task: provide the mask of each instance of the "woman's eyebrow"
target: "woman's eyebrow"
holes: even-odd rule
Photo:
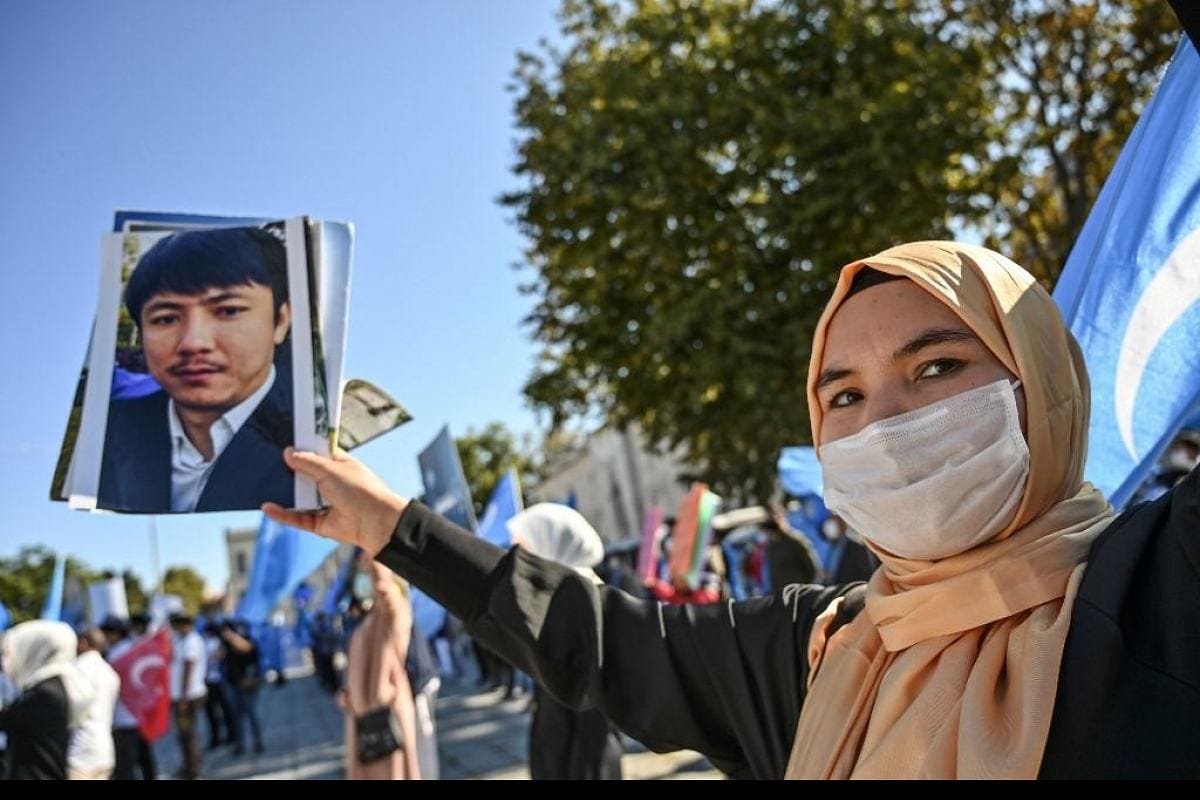
[[[817,391],[832,383],[854,374],[854,370],[835,368],[827,368],[821,372],[815,387]]]
[[[900,360],[911,356],[930,346],[948,342],[971,342],[978,343],[978,339],[970,330],[955,328],[930,328],[919,334],[893,353],[893,360]],[[832,383],[855,374],[855,370],[836,367],[828,367],[821,372],[815,387],[819,390]]]
[[[930,346],[950,342],[973,342],[978,343],[977,337],[969,330],[957,328],[932,328],[924,331],[896,350],[893,354],[893,360],[898,361],[911,356]]]

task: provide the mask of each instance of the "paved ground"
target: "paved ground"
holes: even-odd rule
[[[330,696],[322,691],[313,677],[304,676],[291,679],[280,687],[269,685],[260,690],[258,708],[264,731],[265,752],[257,756],[248,747],[245,756],[234,756],[228,747],[205,751],[202,773],[206,778],[231,779],[261,778],[266,779],[341,779],[343,775],[342,761],[343,717]],[[179,749],[173,732],[156,743],[160,775],[174,775],[181,766]],[[207,720],[200,725],[202,746],[207,742]]]
[[[248,749],[246,755],[234,757],[227,746],[204,753],[203,776],[218,779],[277,779],[300,780],[342,779],[343,717],[330,696],[322,692],[313,677],[297,676],[281,687],[268,686],[260,691],[259,710],[264,727],[265,751],[257,756]],[[442,779],[528,779],[526,760],[529,717],[527,699],[504,700],[499,691],[482,691],[466,684],[449,685],[438,699],[437,718]],[[696,753],[684,752],[661,755],[648,752],[633,740],[627,740],[627,751],[622,763],[625,778],[644,779],[722,778],[721,774]],[[172,733],[156,743],[160,775],[173,775],[180,767],[179,750]],[[207,723],[202,724],[202,743],[207,741]]]
[[[528,779],[527,757],[529,718],[527,698],[504,700],[500,690],[483,692],[463,686],[449,688],[438,700],[439,754],[443,779]],[[650,752],[633,740],[626,738],[626,753],[622,760],[622,772],[627,779],[723,778],[722,774],[696,753],[687,751],[662,755]]]

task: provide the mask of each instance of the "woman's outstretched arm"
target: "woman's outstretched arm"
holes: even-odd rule
[[[464,621],[473,636],[534,678],[558,700],[575,709],[598,708],[624,731],[657,751],[699,750],[721,769],[737,777],[782,778],[808,679],[807,644],[814,617],[847,588],[793,585],[781,593],[741,603],[728,602],[704,606],[666,606],[593,583],[575,571],[516,548],[506,552],[445,520],[420,504],[401,501],[361,464],[342,455],[329,460],[307,454],[289,455],[289,465],[315,479],[332,507],[324,512],[291,512],[270,506],[263,510],[279,521],[363,546],[385,565],[412,582]]]

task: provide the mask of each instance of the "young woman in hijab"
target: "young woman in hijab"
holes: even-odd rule
[[[535,687],[533,716],[531,721],[529,767],[532,780],[598,779],[603,780],[620,780],[623,746],[618,732],[604,715],[596,709],[576,710],[563,705],[543,690]],[[604,547],[600,536],[579,512],[560,504],[538,503],[516,515],[506,523],[513,544],[539,557],[572,569],[585,578],[599,584],[600,580],[593,569],[604,558]]]
[[[338,695],[338,701],[345,713],[345,752],[346,778],[352,780],[414,780],[420,778],[414,700],[405,665],[413,623],[410,603],[392,572],[381,564],[364,558],[364,566],[373,581],[374,603],[355,629],[349,643],[344,687]],[[360,761],[357,720],[390,707],[401,730],[396,750],[369,761]]]
[[[93,690],[76,668],[77,635],[70,626],[62,622],[37,620],[19,624],[4,634],[0,648],[0,666],[22,691],[14,702],[0,710],[0,730],[8,736],[8,768],[6,774],[9,779],[67,779],[69,730],[82,722],[81,715],[91,702]]]
[[[627,597],[520,549],[504,553],[395,494],[352,458],[287,453],[288,464],[318,481],[332,508],[311,514],[268,510],[278,520],[358,544],[442,602],[482,640],[533,675],[546,690],[573,708],[597,707],[628,733],[657,750],[694,748],[733,776],[865,778],[1199,777],[1200,739],[1200,472],[1194,471],[1163,497],[1114,517],[1103,496],[1082,479],[1090,398],[1084,360],[1048,294],[1018,265],[985,248],[946,242],[902,245],[845,267],[814,336],[807,388],[813,439],[822,460],[827,504],[861,534],[882,563],[866,584],[787,587],[781,595],[701,608],[666,608]]]

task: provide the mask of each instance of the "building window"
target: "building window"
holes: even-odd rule
[[[239,576],[246,575],[246,555],[243,551],[236,553],[236,571]]]

